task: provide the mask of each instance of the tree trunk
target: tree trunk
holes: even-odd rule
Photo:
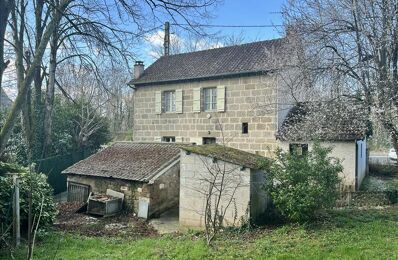
[[[4,61],[4,54],[5,34],[7,25],[7,21],[11,10],[15,4],[15,1],[1,0],[0,1],[0,7],[1,5],[0,12],[0,93],[1,91],[3,74],[9,62]],[[1,103],[0,106],[1,108]]]
[[[16,121],[17,117],[21,110],[24,104],[24,99],[29,87],[33,81],[34,75],[34,69],[36,65],[41,63],[45,50],[53,31],[58,25],[60,21],[62,16],[62,12],[66,9],[71,0],[64,0],[58,7],[50,23],[48,24],[44,33],[38,49],[36,49],[32,65],[28,71],[27,71],[25,79],[20,78],[18,79],[20,88],[11,110],[0,133],[0,156],[4,153],[8,140],[11,134]]]
[[[35,65],[34,80],[33,104],[31,104],[32,111],[31,116],[32,140],[33,143],[32,146],[34,158],[41,158],[40,154],[42,150],[42,146],[41,137],[43,131],[42,126],[42,112],[43,108],[42,101],[42,87],[43,77],[42,73],[43,71],[41,62]],[[36,0],[35,6],[35,49],[39,48],[39,46],[43,36],[43,27],[42,20],[44,19],[43,14],[44,0]]]
[[[43,158],[47,156],[50,152],[52,140],[51,138],[52,132],[52,118],[54,101],[55,79],[56,75],[57,57],[58,33],[56,29],[53,34],[52,38],[50,42],[50,48],[49,75],[49,79],[46,90],[46,95],[44,113],[44,135]]]

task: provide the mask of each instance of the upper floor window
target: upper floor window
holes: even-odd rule
[[[215,88],[204,88],[203,91],[203,99],[204,97],[203,103],[203,107],[204,111],[213,111],[217,109],[217,88],[213,87]]]
[[[176,110],[176,98],[175,91],[164,91],[163,94],[163,100],[164,98],[163,107],[163,111],[166,112],[175,112]]]

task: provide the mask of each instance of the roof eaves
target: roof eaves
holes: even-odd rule
[[[200,155],[205,156],[210,158],[214,158],[223,161],[233,164],[243,166],[252,169],[256,170],[260,168],[260,166],[255,166],[251,164],[249,164],[243,161],[238,162],[238,161],[225,157],[223,157],[216,153],[210,153],[206,151],[194,149],[191,148],[193,147],[182,147],[181,149],[185,150],[185,151],[194,153]],[[245,152],[251,155],[253,155],[248,152]],[[258,159],[260,159],[260,157],[261,156],[256,156],[259,157]],[[228,148],[231,149],[235,149],[233,148]],[[242,151],[240,152],[244,152],[246,151]],[[255,156],[254,153],[253,156]]]
[[[191,77],[178,79],[160,80],[146,81],[140,82],[138,79],[138,82],[134,82],[134,80],[131,81],[127,84],[131,86],[134,85],[135,87],[142,86],[153,85],[157,84],[161,85],[166,84],[171,84],[184,82],[195,81],[200,81],[216,79],[225,78],[241,77],[248,76],[259,75],[265,73],[267,74],[275,71],[275,69],[270,69],[266,70],[248,71],[244,72],[228,73],[218,74],[200,77]]]
[[[153,183],[159,176],[163,175],[164,171],[166,171],[180,161],[179,158],[180,158],[180,154],[178,152],[178,155],[174,157],[160,167],[153,173],[148,177],[142,180],[146,182]]]
[[[139,179],[129,178],[116,176],[107,176],[96,174],[86,174],[71,172],[66,172],[61,174],[72,175],[73,175],[89,177],[103,178],[110,179],[114,179],[130,181],[142,182],[146,182]]]

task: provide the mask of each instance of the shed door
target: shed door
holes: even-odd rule
[[[88,198],[90,189],[90,186],[82,184],[72,182],[68,182],[68,202],[86,202]]]

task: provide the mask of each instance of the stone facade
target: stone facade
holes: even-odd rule
[[[234,225],[245,224],[241,221],[247,221],[250,219],[254,219],[266,211],[267,201],[267,197],[261,187],[264,180],[264,172],[258,170],[254,170],[230,163],[221,161],[217,161],[218,166],[226,169],[227,175],[225,179],[225,191],[221,197],[221,208],[227,209],[224,220],[224,225]],[[214,164],[213,159],[192,153],[188,154],[183,150],[180,157],[181,170],[180,185],[180,194],[179,221],[181,226],[198,227],[204,227],[204,222],[205,208],[206,202],[204,193],[208,191],[208,184],[204,179],[211,180],[208,168]],[[229,206],[227,206],[230,201],[232,201]]]
[[[134,96],[134,141],[161,141],[163,136],[173,136],[179,142],[202,144],[203,137],[215,137],[218,144],[223,142],[220,125],[222,125],[225,143],[231,147],[254,153],[266,155],[269,150],[274,150],[277,144],[275,136],[278,124],[278,113],[276,108],[277,92],[277,81],[276,76],[268,75],[259,75],[236,78],[190,82],[170,84],[141,86],[137,87]],[[195,88],[204,88],[225,86],[225,112],[193,112],[193,93]],[[182,113],[156,113],[156,91],[182,90]],[[248,134],[242,134],[242,123],[248,123]]]

